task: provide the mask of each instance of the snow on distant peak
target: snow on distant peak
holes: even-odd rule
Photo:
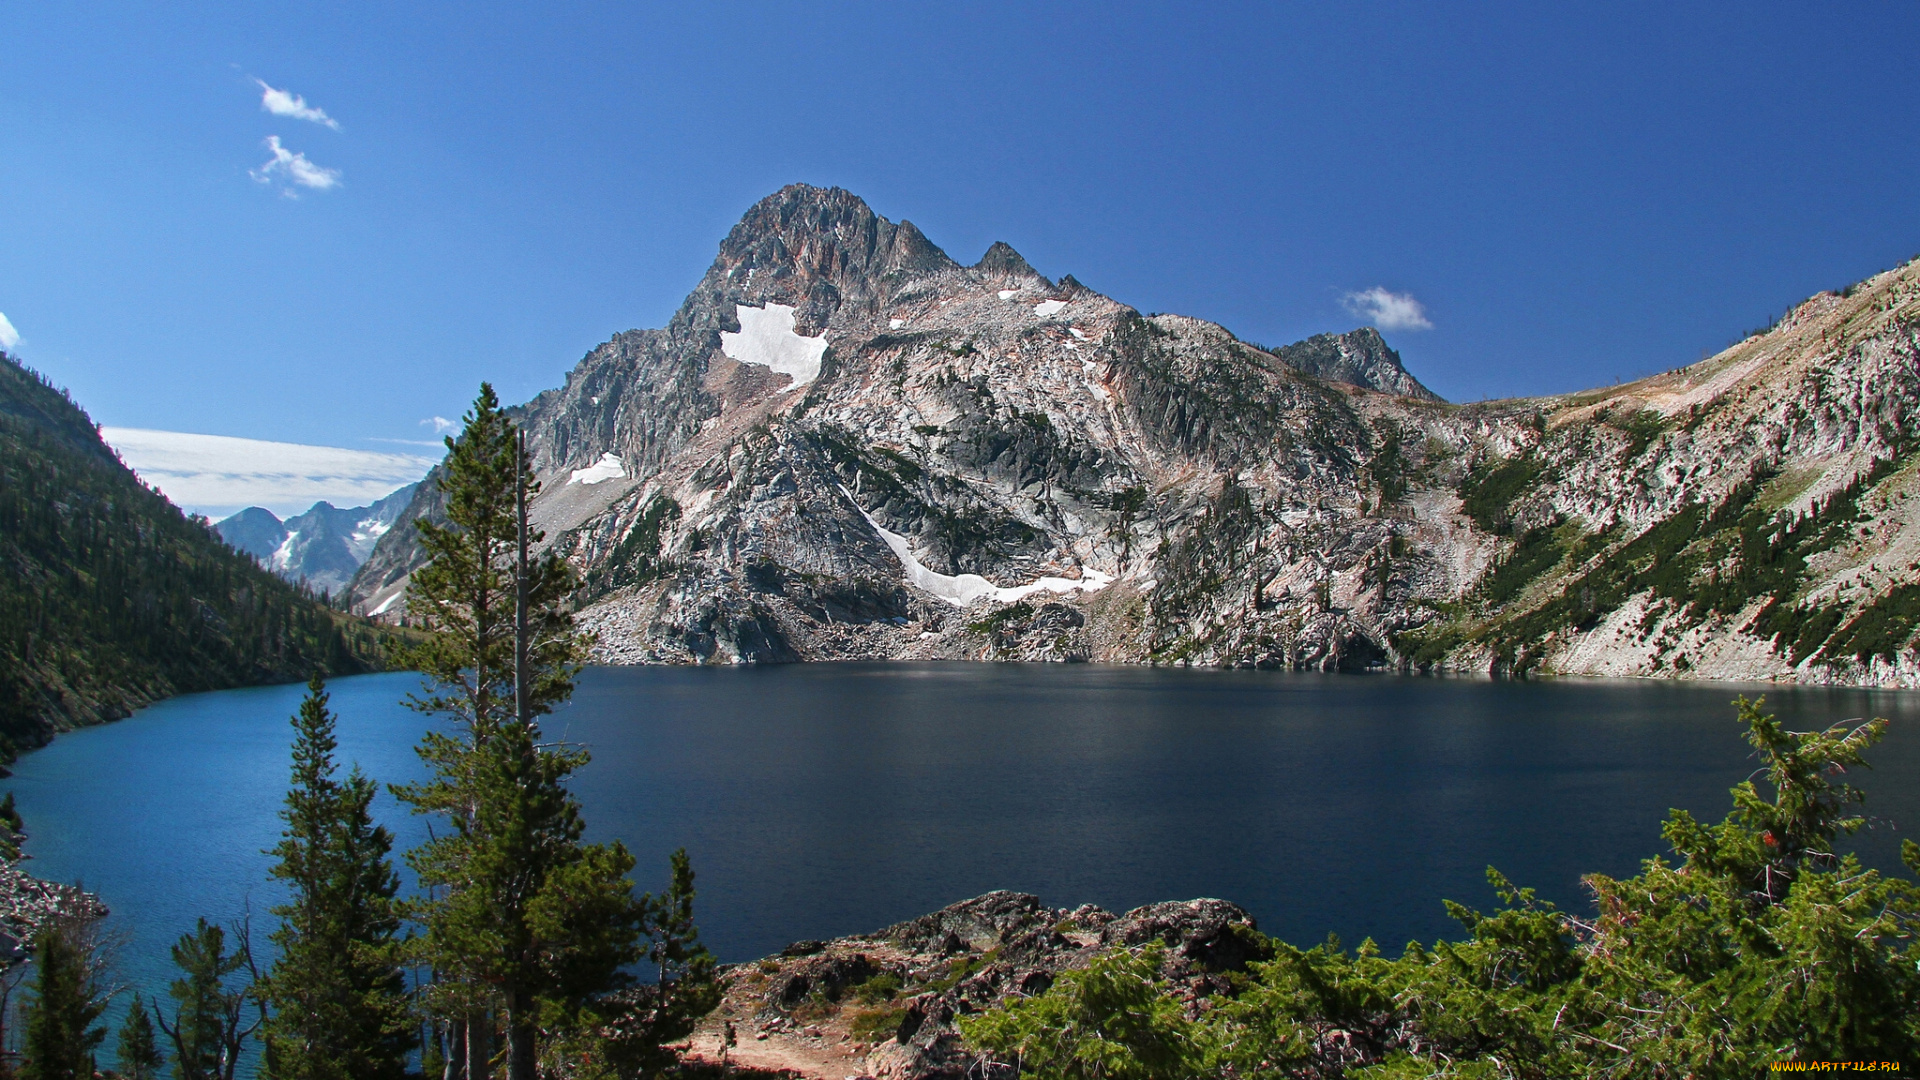
[[[905,320],[900,318],[891,318],[889,321],[889,329],[899,329],[905,326]]]
[[[589,467],[572,471],[568,483],[576,483],[592,485],[611,479],[621,478],[627,475],[622,462],[613,452],[605,452],[595,464]]]
[[[1067,306],[1065,301],[1050,298],[1035,305],[1034,312],[1039,318],[1049,318],[1061,311]]]
[[[928,568],[915,557],[905,537],[886,529],[862,509],[862,515],[900,561],[905,571],[908,584],[932,594],[956,607],[964,608],[977,599],[990,599],[1000,603],[1013,603],[1037,592],[1067,593],[1076,591],[1095,592],[1111,583],[1112,577],[1084,567],[1081,580],[1050,576],[1016,587],[998,587],[984,577],[972,574],[950,575],[941,574]]]
[[[769,303],[763,310],[736,304],[737,315],[742,330],[738,333],[721,331],[722,352],[738,362],[761,366],[792,377],[796,386],[809,383],[817,377],[827,345],[826,337],[805,337],[795,333],[794,307]]]
[[[998,297],[1002,300],[1012,300],[1018,293],[1019,289],[1004,289],[998,291]]]

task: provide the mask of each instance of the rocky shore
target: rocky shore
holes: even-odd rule
[[[1090,904],[1073,909],[1050,908],[1033,895],[1000,891],[970,899],[869,935],[795,943],[778,955],[723,969],[724,999],[687,1044],[689,1059],[718,1064],[729,1030],[735,1040],[725,1059],[739,1070],[823,1080],[943,1080],[982,1075],[980,1064],[961,1042],[954,1018],[990,1008],[1012,996],[1045,993],[1061,972],[1084,966],[1103,951],[1162,942],[1166,947],[1163,974],[1192,1002],[1227,988],[1227,974],[1264,955],[1265,944],[1248,912],[1224,900],[1202,899],[1149,905],[1118,915]]]
[[[53,883],[35,877],[22,870],[17,862],[0,861],[0,970],[14,966],[27,958],[33,940],[43,926],[54,919],[76,919],[89,921],[105,917],[109,911],[97,897],[73,886]]]

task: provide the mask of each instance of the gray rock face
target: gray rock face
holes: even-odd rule
[[[667,327],[621,334],[586,355],[565,382],[518,409],[543,486],[534,518],[582,573],[581,616],[604,662],[749,663],[851,658],[1077,660],[1346,669],[1392,666],[1920,683],[1920,663],[1797,654],[1744,614],[1682,609],[1634,583],[1631,543],[1654,523],[1725,502],[1756,476],[1768,507],[1798,507],[1841,490],[1885,461],[1859,505],[1873,542],[1826,549],[1780,603],[1839,604],[1848,619],[1911,578],[1903,561],[1920,562],[1920,470],[1906,469],[1920,398],[1911,329],[1920,319],[1920,272],[1910,264],[1840,296],[1816,297],[1774,331],[1702,363],[1637,383],[1563,397],[1451,406],[1433,397],[1371,328],[1267,351],[1199,318],[1143,314],[1066,278],[1049,282],[1003,243],[962,267],[908,223],[890,223],[847,192],[794,185],[750,209]],[[357,609],[396,616],[421,555],[406,521],[440,512],[431,476],[353,579]],[[1687,555],[1703,583],[1739,576],[1737,546],[1698,532]],[[1556,601],[1569,588],[1606,610]],[[1541,529],[1563,529],[1544,558]]]
[[[1442,400],[1405,370],[1398,353],[1389,347],[1375,328],[1365,327],[1343,334],[1321,334],[1274,351],[1274,355],[1298,370],[1318,378],[1436,402]]]
[[[237,550],[253,556],[264,563],[272,557],[286,539],[288,530],[284,524],[270,511],[260,507],[249,507],[217,523],[214,528],[228,544]]]
[[[413,501],[417,485],[408,485],[369,506],[341,509],[323,501],[283,522],[262,507],[251,507],[217,523],[215,528],[231,546],[255,557],[265,566],[291,581],[303,582],[315,590],[338,594],[350,583],[379,540],[394,524]]]

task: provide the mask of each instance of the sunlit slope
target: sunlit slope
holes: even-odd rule
[[[1503,664],[1589,674],[1668,674],[1912,685],[1917,675],[1910,645],[1920,618],[1920,480],[1916,479],[1920,270],[1911,262],[1840,293],[1823,293],[1798,306],[1774,326],[1709,359],[1634,383],[1545,401],[1508,403],[1508,415],[1539,418],[1538,430],[1503,453],[1483,457],[1462,484],[1463,509],[1503,539],[1499,562],[1445,618],[1408,642],[1412,657],[1473,667]]]
[[[583,574],[582,617],[608,662],[751,663],[862,658],[1024,659],[1332,669],[1433,668],[1920,684],[1911,651],[1914,566],[1910,459],[1920,410],[1912,265],[1804,303],[1774,327],[1707,361],[1632,384],[1559,397],[1450,405],[1428,394],[1371,328],[1267,349],[1199,317],[1143,313],[1074,280],[1044,278],[1004,243],[962,266],[907,223],[887,221],[849,192],[792,185],[750,208],[666,328],[621,333],[584,356],[561,385],[516,409],[544,487],[533,515]],[[351,586],[358,609],[397,617],[420,552],[410,529],[395,526]],[[406,515],[438,513],[429,482]]]
[[[377,655],[376,629],[334,612],[230,548],[202,520],[190,519],[121,464],[77,405],[13,359],[0,356],[0,756],[44,743],[55,731],[125,715],[142,704],[175,693],[303,678],[316,669],[333,672],[365,671]]]

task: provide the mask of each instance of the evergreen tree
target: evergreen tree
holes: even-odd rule
[[[118,1061],[117,1076],[124,1080],[159,1080],[164,1058],[156,1043],[156,1032],[144,1004],[136,993],[119,1033],[116,1051]]]
[[[37,935],[34,961],[38,969],[32,995],[23,1005],[25,1036],[20,1077],[24,1080],[91,1080],[94,1074],[94,1049],[105,1039],[105,1029],[92,1026],[105,1010],[106,998],[100,991],[89,949],[84,942],[82,925],[62,919],[47,926]]]
[[[227,953],[225,931],[201,917],[194,930],[184,934],[171,949],[172,958],[184,975],[170,984],[169,994],[177,1003],[173,1024],[156,1013],[160,1025],[175,1047],[174,1077],[178,1080],[233,1080],[244,1045],[265,1017],[247,1025],[244,1014],[252,993],[251,986],[230,986],[231,977],[245,970],[250,976],[253,968],[247,931],[241,926],[235,951]]]
[[[700,941],[693,917],[694,875],[684,848],[672,854],[670,884],[665,894],[642,896],[649,941],[645,956],[655,965],[655,977],[649,984],[634,986],[625,974],[604,970],[580,973],[579,985],[620,986],[615,992],[557,1001],[566,1020],[555,1026],[574,1034],[562,1051],[570,1060],[596,1060],[609,1066],[603,1076],[626,1077],[663,1075],[673,1063],[674,1055],[663,1048],[691,1034],[700,1019],[716,1007],[722,993],[714,977],[715,959]]]
[[[369,810],[376,786],[356,768],[343,783],[335,779],[335,722],[322,681],[316,674],[296,717],[291,788],[281,815],[286,827],[270,874],[290,884],[292,901],[272,909],[282,923],[271,935],[280,955],[256,992],[275,1011],[264,1024],[265,1074],[273,1080],[381,1080],[402,1077],[413,1038],[398,948],[399,917],[394,900],[399,881],[389,860],[391,834],[374,824]]]
[[[581,816],[564,781],[588,759],[584,750],[543,744],[538,719],[569,697],[584,650],[566,602],[576,582],[570,566],[553,551],[533,560],[528,550],[543,537],[526,524],[526,505],[539,489],[516,430],[484,383],[458,439],[450,439],[440,485],[446,496],[446,524],[417,522],[430,562],[412,575],[408,611],[431,635],[406,660],[433,680],[433,691],[409,704],[456,720],[455,734],[428,732],[418,751],[434,773],[427,783],[394,790],[417,811],[445,816],[452,828],[408,854],[428,897],[414,908],[426,931],[422,952],[436,974],[429,1005],[455,1020],[465,1035],[464,1072],[475,1077],[486,1035],[496,1025],[505,1032],[508,1080],[532,1080],[539,1054],[541,1016],[567,1015],[571,1004],[618,987],[618,969],[637,959],[645,908],[626,879],[634,861],[621,844],[583,845]]]

